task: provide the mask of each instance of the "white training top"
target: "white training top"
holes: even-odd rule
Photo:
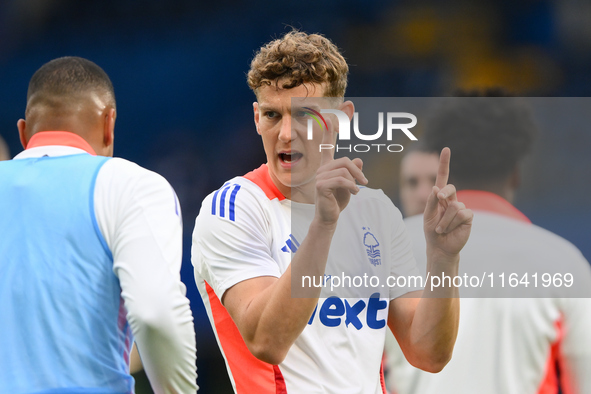
[[[360,297],[344,297],[327,289],[304,330],[279,366],[264,363],[250,354],[235,325],[220,302],[225,291],[240,281],[261,276],[280,277],[287,269],[295,252],[305,237],[314,214],[314,206],[286,200],[272,183],[265,165],[243,177],[234,178],[204,200],[194,231],[192,254],[196,280],[225,360],[236,393],[384,393],[381,363],[390,299],[419,288],[366,289]],[[343,271],[349,273],[356,268],[359,275],[419,275],[400,213],[381,191],[362,188],[341,214],[331,246],[325,274],[340,276]],[[369,296],[381,290],[383,295]]]
[[[114,158],[107,161],[101,168],[97,176],[94,195],[95,213],[100,230],[113,256],[113,271],[119,279],[128,319],[142,358],[143,365],[155,393],[193,393],[197,392],[196,379],[196,350],[193,320],[184,284],[180,280],[180,270],[182,259],[182,229],[179,203],[173,189],[163,177],[124,159]],[[63,145],[51,145],[39,146],[28,149],[17,155],[14,160],[46,156],[58,156],[87,153],[84,149]]]
[[[395,340],[390,337],[386,348],[388,389],[397,394],[498,394],[557,393],[559,380],[564,394],[591,393],[591,298],[561,298],[567,288],[563,288],[547,289],[547,298],[461,298],[459,331],[452,358],[448,365],[438,374],[426,373],[411,366],[404,358]],[[579,284],[591,289],[591,268],[578,249],[562,238],[530,223],[513,207],[498,196],[486,192],[458,191],[458,199],[476,211],[469,241],[461,252],[460,275],[474,267],[489,267],[485,279],[490,282],[490,273],[494,274],[496,292],[501,285],[500,274],[505,274],[505,287],[509,287],[509,275],[514,272],[528,271],[528,291],[534,292],[534,273],[538,272],[538,289],[543,286],[541,275],[545,272],[570,272]],[[422,235],[422,214],[405,220],[415,251],[424,248],[425,241]],[[521,295],[526,295],[525,281],[512,283],[522,287]],[[417,254],[418,266],[424,266],[424,260]],[[468,290],[460,288],[460,296]],[[524,277],[520,273],[518,282]]]

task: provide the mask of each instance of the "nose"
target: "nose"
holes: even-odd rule
[[[281,122],[280,129],[278,137],[279,140],[284,143],[287,143],[295,139],[295,134],[296,134],[292,129],[292,120],[290,115],[288,115],[283,117]]]

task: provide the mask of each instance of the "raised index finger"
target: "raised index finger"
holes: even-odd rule
[[[449,169],[451,153],[450,149],[448,147],[444,147],[440,155],[439,167],[438,170],[435,185],[440,189],[444,188],[447,184],[449,176]]]

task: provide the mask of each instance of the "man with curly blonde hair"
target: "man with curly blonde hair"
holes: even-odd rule
[[[274,85],[276,88],[289,89],[308,83],[326,84],[323,96],[340,98],[344,97],[347,84],[348,65],[336,46],[329,40],[321,35],[292,31],[279,40],[274,40],[261,48],[251,63],[251,68],[247,77],[248,86],[254,91],[258,99],[261,88]]]
[[[257,99],[253,106],[256,129],[263,141],[268,162],[245,176],[233,178],[204,200],[194,231],[192,254],[196,281],[225,360],[236,393],[385,393],[380,367],[387,322],[413,365],[432,372],[440,370],[449,360],[457,332],[458,311],[457,289],[449,288],[421,299],[419,288],[390,288],[383,294],[363,288],[361,297],[352,297],[313,286],[305,287],[301,281],[307,276],[326,278],[342,262],[369,268],[367,246],[381,258],[380,268],[392,276],[418,275],[400,213],[382,192],[358,186],[367,184],[360,159],[334,158],[334,151],[319,150],[319,143],[335,143],[337,120],[328,115],[306,135],[311,113],[339,109],[351,119],[354,113],[354,104],[343,99],[347,83],[348,66],[337,47],[322,35],[292,31],[262,47],[252,61],[247,80]],[[425,214],[425,231],[429,248],[429,269],[433,275],[458,270],[459,252],[469,236],[472,213],[456,200],[453,185],[447,185],[449,149],[442,152],[437,184],[431,194]]]

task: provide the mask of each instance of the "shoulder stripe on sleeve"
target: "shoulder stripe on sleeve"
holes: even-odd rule
[[[172,191],[175,204],[175,211],[176,215],[180,217],[179,206],[178,197],[173,187],[170,185]]]
[[[214,194],[212,201],[212,212],[211,210],[212,215],[216,215],[216,208],[217,196],[219,192],[219,190],[217,190]]]
[[[230,210],[229,218],[231,221],[235,221],[235,201],[236,195],[239,190],[241,186],[240,185],[236,185],[231,194],[230,199],[230,203],[229,212]]]
[[[225,217],[225,201],[226,195],[231,186],[230,185],[226,187],[223,189],[220,199],[220,217]]]
[[[222,187],[215,192],[212,201],[212,212],[211,210],[212,215],[216,215],[216,209],[217,201],[217,197],[221,189],[223,189],[228,183],[226,182]]]
[[[231,188],[232,190],[229,198],[228,217],[230,221],[235,221],[235,204],[236,196],[241,187],[239,184],[230,184],[226,183],[219,189],[215,192],[213,198],[212,203],[212,207],[211,211],[212,215],[217,215],[222,218],[227,218],[226,205],[226,197]],[[218,194],[220,194],[219,205],[219,211],[218,209]]]

